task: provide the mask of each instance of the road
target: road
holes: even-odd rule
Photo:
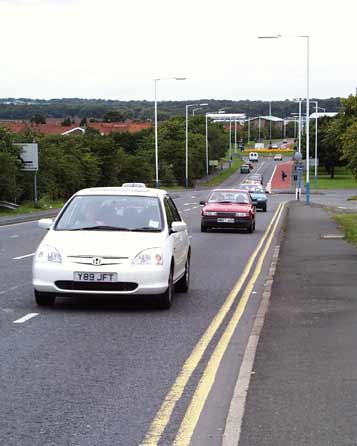
[[[0,227],[0,388],[1,396],[0,439],[3,446],[83,446],[192,445],[216,446],[220,444],[224,424],[240,363],[260,299],[275,235],[271,221],[281,202],[291,198],[279,195],[269,197],[268,213],[258,213],[255,233],[233,232],[200,232],[200,200],[205,199],[209,191],[188,191],[171,193],[184,219],[188,224],[192,238],[191,287],[188,295],[175,295],[171,311],[159,311],[147,300],[92,299],[88,301],[77,299],[58,299],[54,308],[46,309],[37,307],[34,302],[31,281],[32,255],[45,233],[33,222]],[[267,183],[274,169],[274,161],[261,159],[257,167]],[[226,186],[238,185],[244,176],[237,173],[225,182]],[[248,262],[262,239],[264,243],[252,261]],[[242,314],[233,326],[231,320],[241,308]],[[251,278],[253,289],[248,293],[248,282]],[[276,220],[277,231],[282,218]],[[264,235],[269,225],[270,232]]]

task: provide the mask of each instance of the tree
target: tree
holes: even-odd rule
[[[333,180],[335,172],[335,167],[344,164],[341,160],[341,134],[342,136],[341,121],[337,118],[321,118],[318,123],[318,152],[319,162],[330,175]],[[311,124],[311,141],[314,140],[315,129],[315,125]],[[304,148],[305,146],[305,140],[304,142]]]
[[[61,126],[70,126],[72,125],[72,121],[70,117],[65,118],[61,123]]]
[[[124,121],[124,116],[122,112],[117,110],[110,110],[104,114],[103,119],[104,122],[120,122]]]
[[[20,164],[18,161],[19,149],[13,145],[13,135],[4,127],[0,126],[0,185],[1,183],[0,192],[0,200],[11,201],[17,201],[19,190],[17,186],[17,177],[20,171]]]
[[[357,119],[347,130],[344,134],[342,138],[342,154],[343,152],[342,159],[346,160],[347,164],[351,169],[354,176],[357,180]]]
[[[35,113],[31,118],[30,122],[37,124],[46,124],[46,119],[44,115],[40,113]]]

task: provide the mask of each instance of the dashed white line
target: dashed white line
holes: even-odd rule
[[[33,256],[36,254],[34,253],[30,253],[32,254],[28,254],[26,255],[20,256],[13,258],[13,260],[17,260]]]
[[[6,290],[4,290],[0,291],[0,295],[2,295],[19,288],[20,287],[26,286],[30,285],[27,283],[23,283],[25,284],[19,284],[21,285],[14,286]]]
[[[264,160],[262,163],[256,171],[256,173],[258,173],[265,163]]]
[[[277,165],[275,165],[273,172],[269,181],[267,182],[270,183],[271,183],[273,179],[275,172],[277,168]]]
[[[14,321],[12,323],[19,324],[23,323],[39,315],[39,313],[30,313]]]

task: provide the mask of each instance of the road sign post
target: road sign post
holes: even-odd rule
[[[20,148],[20,152],[18,156],[19,160],[21,163],[21,170],[30,172],[34,172],[34,203],[36,208],[38,204],[37,182],[38,160],[38,143],[15,143],[14,145]]]
[[[302,156],[301,152],[296,152],[295,155],[295,159],[297,162],[297,174],[298,178],[296,190],[296,200],[299,201],[300,201],[301,193],[301,174],[303,169]]]

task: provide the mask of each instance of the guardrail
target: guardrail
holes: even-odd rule
[[[17,204],[5,201],[1,201],[0,199],[0,207],[9,209],[14,210],[18,208],[20,206]]]

